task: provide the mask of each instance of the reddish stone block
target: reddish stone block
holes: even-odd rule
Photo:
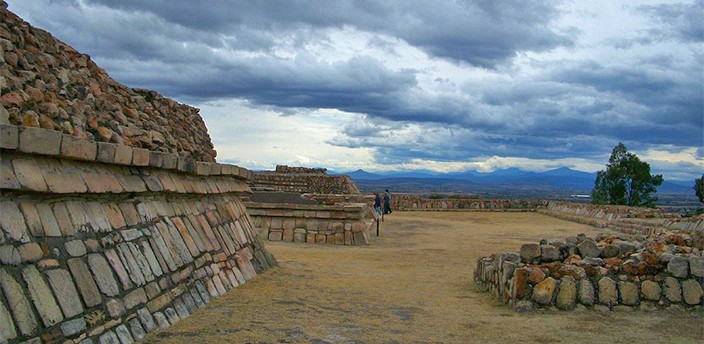
[[[135,166],[149,166],[150,157],[150,153],[149,150],[145,149],[134,149],[133,151],[132,160],[131,164]]]

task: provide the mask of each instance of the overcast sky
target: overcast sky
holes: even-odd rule
[[[276,164],[323,167],[339,171],[431,170],[441,172],[475,170],[488,171],[511,167],[540,171],[564,166],[590,172],[604,168],[612,149],[620,141],[667,179],[691,180],[704,174],[704,0],[684,2],[668,1],[413,1],[409,0],[295,1],[58,0],[7,0],[10,11],[90,56],[114,78],[130,87],[145,87],[200,109],[218,153],[218,160],[254,169],[273,169]]]

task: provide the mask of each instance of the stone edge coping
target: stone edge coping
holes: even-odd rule
[[[337,204],[335,205],[317,205],[307,204],[285,203],[270,203],[248,202],[243,202],[248,210],[255,209],[289,210],[300,210],[323,211],[335,211],[356,212],[361,211],[368,205],[361,203],[352,203],[344,205]],[[274,214],[273,216],[278,216]]]
[[[67,159],[137,167],[152,167],[170,170],[176,170],[183,173],[201,176],[230,176],[241,179],[251,180],[253,176],[252,172],[244,168],[234,165],[195,161],[194,159],[173,154],[116,144],[82,139],[53,130],[7,124],[0,124],[0,150],[18,151],[24,153],[59,157]]]

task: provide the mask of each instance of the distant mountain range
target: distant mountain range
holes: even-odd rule
[[[488,188],[493,190],[506,189],[522,190],[539,189],[545,191],[561,191],[584,194],[589,194],[594,185],[596,174],[574,170],[566,167],[556,169],[543,172],[532,172],[514,168],[504,169],[486,173],[473,170],[455,173],[436,173],[425,171],[415,171],[372,173],[360,169],[352,172],[344,173],[328,172],[332,174],[344,174],[349,176],[361,187],[367,186],[374,187],[386,185],[399,191],[398,185],[403,189],[412,188],[421,188],[417,191],[439,191],[455,188],[459,192],[469,190],[484,190]],[[657,189],[661,193],[676,193],[693,194],[692,186],[683,185],[679,183],[666,181]]]

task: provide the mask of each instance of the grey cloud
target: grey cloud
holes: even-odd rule
[[[700,42],[704,41],[704,0],[696,0],[689,4],[663,4],[655,6],[640,6],[636,9],[646,14],[659,23],[659,28],[649,30],[648,35],[651,39],[660,40],[666,40],[672,38],[678,39],[687,42]]]

